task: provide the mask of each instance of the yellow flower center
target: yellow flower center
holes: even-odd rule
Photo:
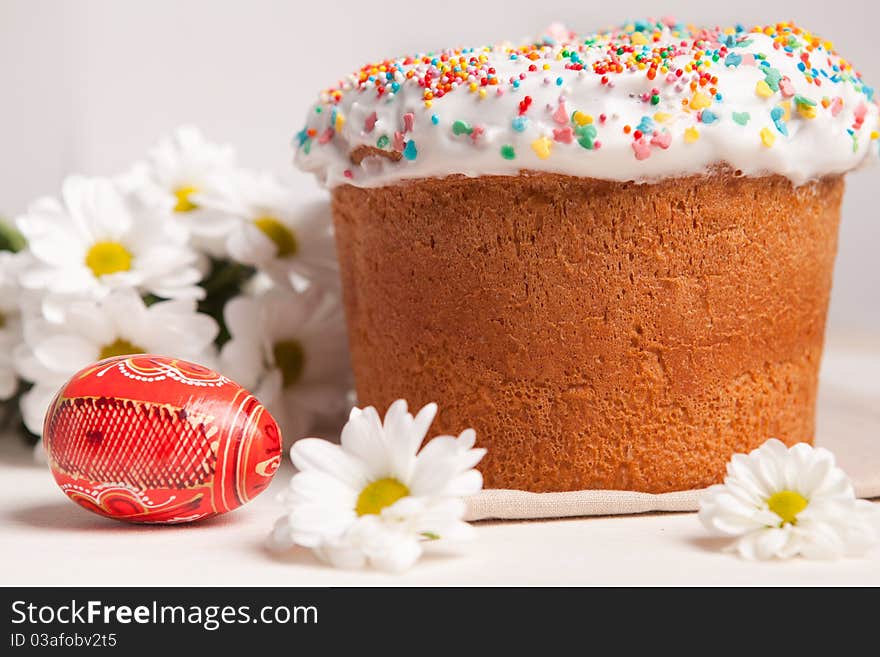
[[[99,360],[119,356],[144,353],[144,349],[127,340],[119,338],[113,342],[106,345],[102,348],[99,356]]]
[[[174,208],[174,212],[189,212],[197,209],[199,206],[190,199],[191,195],[199,192],[200,190],[193,186],[181,186],[174,190],[174,194],[177,199],[177,202]]]
[[[130,270],[132,263],[132,253],[119,242],[111,241],[101,241],[93,244],[86,254],[85,263],[97,277]]]
[[[275,344],[273,348],[273,354],[275,363],[282,373],[283,388],[287,388],[295,384],[301,377],[304,369],[305,353],[299,341],[295,340],[287,340]]]
[[[384,478],[368,484],[361,492],[358,498],[355,510],[358,516],[370,514],[378,514],[385,508],[393,504],[400,499],[409,495],[409,488],[395,478]]]
[[[796,516],[807,507],[808,503],[807,499],[797,492],[790,490],[784,490],[773,494],[767,501],[769,509],[778,515],[782,520],[782,525],[787,523],[796,524]]]
[[[298,250],[298,242],[294,232],[277,219],[270,216],[263,216],[254,220],[254,225],[261,231],[275,244],[278,257],[286,257],[295,255]]]

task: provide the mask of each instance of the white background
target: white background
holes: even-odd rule
[[[284,174],[308,198],[322,193],[308,175],[292,170],[290,141],[320,89],[369,61],[407,52],[457,45],[476,45],[538,33],[556,19],[580,31],[663,12],[688,22],[707,24],[757,24],[791,19],[831,40],[860,69],[868,82],[880,86],[880,61],[875,26],[880,24],[880,3],[867,0],[742,0],[732,3],[673,0],[629,0],[624,5],[556,0],[482,0],[478,2],[350,0],[311,2],[288,0],[152,0],[145,2],[110,0],[0,0],[0,214],[16,214],[35,196],[56,192],[65,173],[111,174],[125,168],[160,136],[183,122],[197,123],[214,140],[235,143],[246,165],[269,168]],[[836,334],[880,333],[880,231],[879,168],[849,175],[829,329]]]

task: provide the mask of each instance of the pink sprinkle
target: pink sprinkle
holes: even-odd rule
[[[784,76],[779,83],[779,87],[784,97],[791,97],[795,95],[794,87],[790,79]]]
[[[572,143],[574,134],[573,130],[570,126],[566,126],[561,128],[555,129],[553,130],[553,134],[554,140],[558,142],[567,144]]]
[[[742,55],[742,60],[740,65],[749,66],[756,66],[756,61],[754,55],[750,53]]]
[[[835,97],[831,104],[830,109],[832,116],[835,117],[838,115],[843,108],[843,100],[839,97]]]
[[[414,121],[414,113],[410,112],[403,115],[404,127],[404,133],[413,131]]]
[[[393,149],[396,151],[403,151],[405,147],[404,136],[402,132],[395,131],[393,141]]]
[[[665,150],[670,146],[671,142],[671,134],[667,131],[662,132],[655,132],[651,139],[650,144],[657,146]]]
[[[475,127],[474,125],[470,134],[470,137],[473,143],[476,144],[480,136],[484,135],[485,129],[483,126],[477,125]]]
[[[328,128],[319,136],[318,141],[319,144],[325,144],[329,142],[333,138],[334,134],[334,130],[332,128]]]
[[[677,80],[677,76],[673,73],[669,73],[666,77],[666,82],[669,83],[675,83]]]
[[[369,133],[373,131],[378,118],[376,112],[374,112],[369,116],[367,117],[364,123],[364,128],[365,132]]]
[[[867,107],[864,102],[860,102],[858,106],[854,110],[854,116],[855,120],[859,123],[863,122],[867,112]]]
[[[566,109],[564,100],[560,100],[559,104],[556,110],[553,114],[553,118],[556,123],[564,125],[568,123],[568,117]]]
[[[344,177],[349,178],[349,179],[353,177],[353,174],[351,170],[347,169],[343,172]]]
[[[643,160],[648,158],[651,153],[651,144],[643,137],[632,142],[632,147],[637,160]]]
[[[602,113],[601,115],[600,113],[599,119],[600,123],[604,124],[606,122],[607,118],[606,114]]]
[[[597,139],[594,143],[593,148],[594,146],[594,150],[598,150],[600,147],[601,149],[602,143],[599,141]]]

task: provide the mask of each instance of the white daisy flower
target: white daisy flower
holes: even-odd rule
[[[482,488],[482,476],[474,467],[486,453],[484,449],[474,448],[475,432],[468,428],[457,437],[438,436],[421,446],[437,411],[436,403],[427,405],[413,418],[404,399],[391,404],[383,422],[375,408],[353,409],[342,433],[340,446],[317,438],[301,439],[291,448],[291,458],[298,471],[281,497],[287,513],[277,522],[270,541],[277,549],[297,545],[312,548],[317,556],[337,567],[354,568],[369,563],[379,569],[398,572],[409,567],[422,555],[424,541],[439,539],[459,540],[470,536],[471,527],[463,521],[465,509],[464,497],[477,493]]]
[[[41,317],[24,320],[24,342],[13,351],[13,359],[20,377],[35,384],[22,398],[21,409],[26,426],[32,433],[41,434],[44,415],[55,393],[78,370],[104,358],[134,353],[155,353],[201,362],[208,357],[218,330],[215,320],[208,315],[197,313],[195,300],[174,300],[158,302],[148,307],[136,293],[130,290],[119,290],[97,301],[85,300],[69,303],[60,321],[54,322]]]
[[[72,176],[63,181],[62,202],[52,198],[44,198],[33,203],[27,213],[17,219],[17,225],[28,241],[28,249],[35,263],[21,274],[23,287],[63,295],[88,295],[99,298],[114,289],[131,288],[165,298],[201,298],[203,290],[196,286],[202,275],[196,265],[197,254],[186,246],[186,234],[155,213],[130,200],[108,179]]]
[[[303,282],[313,280],[326,285],[338,282],[338,271],[328,203],[317,203],[304,206],[290,189],[281,184],[272,174],[241,170],[230,181],[228,186],[199,194],[198,199],[203,204],[237,220],[236,226],[229,235],[227,249],[230,257],[239,262],[257,267],[279,284],[303,287]]]
[[[788,449],[780,440],[772,439],[748,454],[735,454],[728,464],[724,484],[709,487],[700,501],[699,518],[706,527],[722,534],[738,537],[734,546],[741,556],[750,559],[788,558],[799,555],[809,559],[830,559],[863,552],[878,540],[877,509],[869,502],[856,499],[852,485],[844,472],[836,466],[833,454],[827,450],[800,443]]]
[[[236,170],[234,149],[228,145],[219,145],[208,142],[197,128],[183,125],[171,136],[163,139],[150,151],[146,162],[138,163],[128,175],[122,178],[123,184],[148,203],[157,203],[172,215],[175,223],[185,228],[194,247],[215,256],[224,256],[226,238],[239,222],[233,217],[203,206],[199,199],[201,195],[222,191],[228,186]]]
[[[343,313],[338,297],[315,287],[303,291],[275,288],[257,297],[239,296],[226,303],[223,317],[232,338],[223,346],[220,357],[221,370],[257,396],[273,415],[290,441],[307,434],[317,419],[338,417],[344,410],[351,379]]]
[[[14,396],[18,388],[18,378],[14,368],[11,355],[13,350],[22,340],[20,310],[20,291],[18,283],[18,279],[23,260],[22,255],[3,250],[0,254],[0,400],[6,400]]]

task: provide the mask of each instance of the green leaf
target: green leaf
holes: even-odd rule
[[[15,228],[13,224],[4,218],[0,217],[0,251],[8,251],[17,252],[23,249],[26,245],[26,241],[23,235]]]

